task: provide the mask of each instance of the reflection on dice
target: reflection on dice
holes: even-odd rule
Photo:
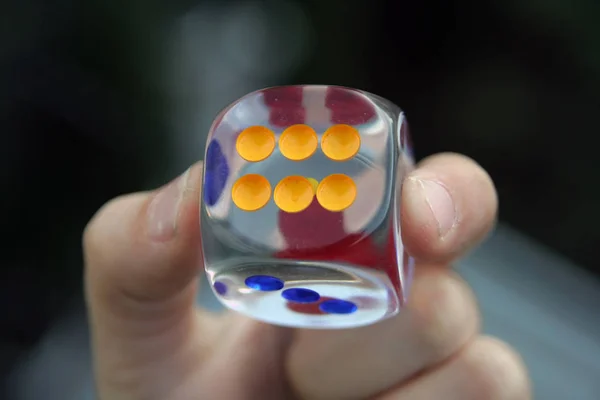
[[[302,328],[349,328],[367,325],[397,314],[405,303],[412,276],[413,262],[404,251],[400,231],[400,199],[402,181],[413,164],[404,114],[397,106],[377,96],[354,89],[331,86],[308,85],[271,88],[254,92],[238,100],[219,114],[210,131],[206,150],[201,213],[202,242],[207,275],[218,299],[226,306],[252,318],[273,324]]]

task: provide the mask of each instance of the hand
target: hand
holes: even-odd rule
[[[349,400],[353,399],[404,400],[526,400],[531,398],[527,375],[519,356],[500,340],[480,335],[477,302],[468,287],[449,267],[450,263],[474,246],[489,232],[495,220],[497,200],[493,185],[487,173],[472,161],[459,155],[443,154],[428,158],[410,175],[403,188],[402,223],[403,239],[407,249],[418,261],[409,305],[398,316],[371,326],[349,330],[322,331],[285,329],[256,322],[236,314],[212,315],[196,308],[195,302],[202,265],[198,199],[200,194],[202,163],[195,165],[177,180],[155,192],[133,194],[117,198],[103,207],[89,224],[84,235],[86,263],[86,289],[91,321],[97,389],[101,400],[175,400],[184,399],[229,400]]]

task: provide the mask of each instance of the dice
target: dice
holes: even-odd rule
[[[415,263],[404,250],[400,229],[400,201],[403,178],[414,167],[404,112],[390,102],[367,92],[336,86],[304,85],[263,89],[244,96],[221,112],[211,127],[206,148],[201,207],[201,228],[205,270],[217,298],[227,307],[254,319],[281,326],[317,329],[351,328],[372,324],[397,314],[406,303]]]

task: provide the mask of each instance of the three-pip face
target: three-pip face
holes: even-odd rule
[[[404,120],[399,110],[390,104],[378,104],[381,100],[352,89],[322,86],[298,86],[263,90],[244,97],[221,113],[212,127],[205,160],[204,193],[202,205],[202,229],[206,271],[218,297],[226,306],[257,319],[285,326],[339,328],[365,325],[395,314],[405,300],[412,264],[404,252],[400,238],[398,209],[400,183],[411,162],[402,149],[406,132]]]

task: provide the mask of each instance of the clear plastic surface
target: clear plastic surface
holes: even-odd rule
[[[413,164],[404,114],[397,106],[377,96],[354,89],[331,86],[306,85],[269,88],[246,95],[221,112],[211,127],[207,145],[201,207],[201,224],[206,273],[217,297],[226,306],[252,318],[276,325],[304,328],[350,328],[371,324],[397,314],[406,302],[413,271],[413,263],[404,250],[401,238],[399,209],[402,181]]]

